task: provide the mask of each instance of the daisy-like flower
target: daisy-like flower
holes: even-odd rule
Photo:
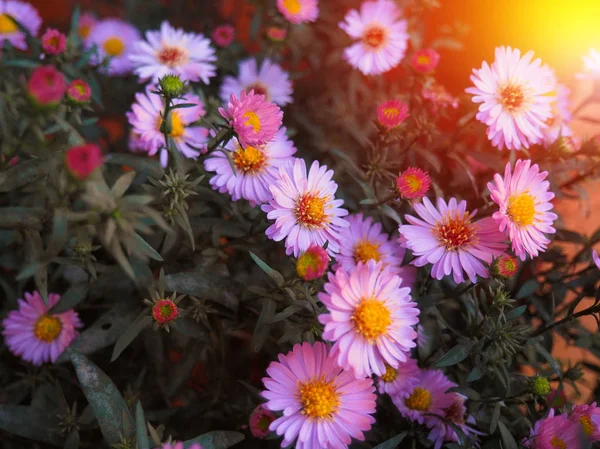
[[[553,72],[547,66],[543,66],[540,59],[532,60],[534,55],[531,51],[522,56],[519,50],[508,47],[497,47],[495,53],[495,61],[490,67],[485,61],[481,69],[474,69],[471,79],[475,86],[467,89],[466,92],[474,95],[472,101],[481,104],[476,118],[487,126],[487,136],[493,145],[499,149],[506,147],[511,150],[518,150],[522,147],[528,148],[532,144],[540,143],[543,137],[542,130],[548,126],[544,123],[552,116],[551,104],[555,99],[550,94],[555,88],[555,78]]]
[[[589,405],[585,404],[580,405],[576,405],[573,409],[569,418],[571,422],[581,423],[583,433],[587,436],[590,441],[600,441],[600,408],[597,407],[595,402]]]
[[[407,47],[408,37],[406,20],[400,20],[401,13],[395,2],[388,0],[378,0],[363,2],[359,11],[355,10],[349,11],[345,17],[345,21],[338,25],[356,42],[344,50],[344,57],[351,65],[367,75],[377,75],[388,71],[397,66],[404,57]]]
[[[244,199],[250,202],[252,206],[268,202],[273,197],[269,189],[274,184],[279,172],[279,167],[293,161],[293,155],[297,150],[292,141],[286,136],[286,128],[282,126],[277,133],[274,140],[264,145],[248,146],[243,148],[233,139],[225,146],[224,150],[229,152],[235,168],[234,172],[228,159],[223,152],[214,152],[204,160],[205,170],[217,173],[211,178],[210,183],[213,188],[223,193],[227,192],[231,194],[233,201]]]
[[[0,49],[5,41],[9,41],[14,47],[20,50],[27,50],[26,35],[17,26],[12,19],[18,22],[26,28],[32,36],[36,37],[42,24],[42,20],[39,15],[37,10],[30,4],[25,2],[14,0],[0,0]]]
[[[258,68],[257,62],[253,57],[240,62],[238,77],[226,76],[223,81],[220,91],[220,96],[224,104],[230,99],[232,94],[238,95],[242,91],[248,92],[252,91],[256,94],[265,96],[266,100],[282,106],[292,102],[292,85],[288,73],[283,70],[280,65],[266,58]]]
[[[453,394],[447,393],[446,390],[458,386],[447,378],[441,370],[420,370],[418,377],[418,382],[412,387],[392,398],[394,403],[405,418],[431,427],[437,423],[437,419],[433,415],[444,416],[444,410],[450,407],[453,401]]]
[[[595,49],[590,49],[589,54],[582,57],[584,64],[584,71],[575,76],[579,79],[589,79],[600,80],[600,51],[596,51]]]
[[[377,119],[379,124],[388,130],[396,127],[403,123],[405,119],[409,116],[408,111],[408,106],[399,100],[393,99],[380,104],[377,109]]]
[[[164,105],[160,96],[153,93],[154,88],[149,86],[144,93],[136,93],[136,101],[132,106],[132,110],[126,114],[134,130],[147,144],[145,148],[150,156],[155,155],[161,149],[160,160],[163,166],[167,166],[168,156],[164,135],[161,129],[164,120],[161,115],[164,110]],[[174,139],[178,150],[188,158],[196,158],[200,153],[199,147],[208,141],[208,130],[199,126],[189,126],[205,114],[204,106],[200,98],[188,92],[181,98],[173,100],[174,105],[185,103],[195,103],[196,106],[171,110],[171,128],[170,137]]]
[[[248,93],[242,90],[239,99],[235,94],[231,94],[227,108],[219,108],[219,112],[223,118],[225,118],[233,128],[238,137],[240,144],[244,147],[265,144],[273,140],[282,123],[283,113],[277,105],[266,100],[264,95],[255,94],[253,90]]]
[[[414,167],[409,167],[408,169],[400,173],[396,179],[396,187],[400,195],[404,199],[411,199],[409,200],[419,199],[425,196],[429,190],[431,182],[428,172]]]
[[[547,417],[536,422],[535,426],[530,432],[530,436],[526,442],[527,446],[533,449],[580,449],[581,436],[582,432],[581,425],[577,422],[573,422],[569,420],[566,414],[563,414],[555,416],[555,412],[552,408]]]
[[[296,267],[298,275],[304,280],[310,281],[321,278],[325,273],[328,267],[330,260],[330,258],[326,250],[319,246],[315,245],[311,245],[307,250],[298,257]]]
[[[10,311],[2,323],[2,332],[7,346],[12,353],[33,364],[39,366],[47,362],[55,362],[65,349],[67,349],[78,334],[76,329],[83,326],[77,313],[71,309],[62,313],[53,314],[48,311],[59,302],[60,295],[52,293],[48,295],[48,305],[45,304],[39,293],[36,291],[32,293],[24,293],[24,299],[18,299],[18,310]]]
[[[382,261],[384,265],[390,267],[391,271],[401,276],[401,266],[405,251],[396,241],[390,240],[388,235],[382,231],[382,227],[381,223],[374,223],[371,217],[364,217],[361,213],[347,217],[349,227],[342,229],[339,236],[340,246],[340,252],[336,257],[339,266],[348,272],[350,272],[361,262],[365,264],[371,260],[378,262]]]
[[[72,176],[77,179],[82,180],[86,178],[99,167],[103,164],[101,149],[97,145],[90,143],[73,147],[72,147],[65,152],[65,166]]]
[[[417,335],[413,327],[418,323],[419,310],[410,297],[410,288],[401,286],[403,280],[380,262],[371,261],[366,264],[361,263],[349,273],[343,270],[338,270],[333,274],[329,274],[328,282],[324,287],[325,292],[318,293],[319,300],[327,307],[329,313],[320,315],[318,320],[325,325],[323,339],[335,342],[332,352],[341,367],[355,372],[358,378],[374,374],[381,376],[386,375],[386,365],[396,368],[410,357],[409,351],[416,346],[415,340]]]
[[[319,13],[318,0],[277,0],[277,9],[288,21],[294,24],[298,24],[308,22],[315,22]]]
[[[410,358],[404,362],[399,363],[398,367],[394,368],[389,365],[386,365],[386,372],[378,378],[378,391],[382,394],[386,393],[393,397],[399,394],[409,391],[418,384],[418,376],[420,371],[418,367],[417,363],[414,359]]]
[[[592,258],[594,263],[599,270],[600,268],[600,257],[595,249],[592,252]]]
[[[204,84],[209,84],[209,79],[216,74],[216,67],[214,63],[216,59],[215,51],[210,44],[210,40],[201,34],[185,32],[181,29],[174,28],[165,20],[158,31],[146,31],[145,39],[134,44],[129,58],[141,82],[151,80],[154,84],[162,77],[168,74],[180,75],[181,79],[195,82],[201,80]]]
[[[511,242],[513,251],[521,260],[525,260],[527,254],[533,257],[546,250],[547,245],[550,241],[543,233],[552,234],[557,232],[552,225],[557,215],[551,212],[553,207],[550,201],[554,198],[554,194],[548,190],[551,183],[544,181],[549,172],[541,172],[537,164],[531,165],[531,160],[518,160],[512,173],[510,163],[506,164],[504,179],[499,174],[495,174],[493,183],[487,183],[491,194],[491,198],[499,207],[499,211],[492,215],[500,230],[508,235]]]
[[[285,238],[286,254],[292,254],[296,257],[314,244],[322,247],[328,242],[327,251],[331,254],[339,253],[339,233],[342,228],[349,226],[348,222],[342,218],[348,214],[347,210],[341,208],[343,200],[336,200],[334,196],[338,186],[332,179],[334,170],[328,170],[326,166],[320,165],[318,161],[314,161],[307,174],[306,164],[303,159],[296,159],[293,165],[279,167],[279,174],[274,184],[269,187],[273,196],[268,204],[262,205],[262,210],[267,213],[267,218],[276,222],[266,230],[267,237],[278,242]]]
[[[297,449],[337,448],[344,449],[350,444],[352,438],[364,441],[364,432],[370,429],[375,420],[371,415],[375,412],[376,398],[372,379],[357,379],[352,372],[342,370],[337,364],[324,343],[318,341],[312,346],[306,342],[301,345],[296,343],[292,351],[278,356],[279,362],[272,362],[267,370],[268,377],[262,379],[266,389],[261,395],[269,401],[262,406],[273,411],[283,411],[283,415],[271,423],[270,430],[284,436],[282,447],[290,446],[297,437],[295,445]]]
[[[467,413],[465,405],[466,397],[458,393],[449,393],[445,396],[450,396],[452,401],[449,407],[445,408],[442,415],[443,419],[436,418],[431,422],[432,426],[431,430],[427,438],[434,443],[434,449],[440,449],[445,442],[458,442],[459,440],[455,430],[456,426],[462,431],[464,435],[468,437],[472,435],[481,435],[484,433],[474,430],[471,426],[475,425],[475,419]]]
[[[569,88],[563,84],[557,84],[556,89],[556,93],[552,95],[555,99],[551,106],[552,108],[552,115],[546,122],[547,127],[542,130],[544,145],[547,147],[554,143],[559,137],[569,137],[573,135],[573,133],[569,125],[572,119],[571,105],[570,96],[571,92]]]
[[[89,102],[91,97],[92,93],[91,89],[88,83],[80,79],[77,79],[72,81],[67,90],[67,98],[71,103],[76,104],[84,104]]]
[[[506,248],[505,237],[498,229],[497,224],[489,217],[476,221],[472,221],[476,211],[470,213],[466,211],[466,201],[458,202],[453,198],[447,203],[440,197],[437,201],[437,208],[425,197],[422,204],[415,204],[414,209],[420,218],[409,215],[404,216],[410,225],[401,225],[399,229],[405,246],[413,252],[417,257],[412,264],[418,267],[433,263],[431,274],[436,280],[452,273],[454,281],[459,284],[465,281],[464,272],[474,284],[478,275],[486,279],[490,274],[482,262],[491,263],[493,258],[503,253]]]
[[[259,438],[265,438],[270,432],[269,428],[271,424],[276,418],[274,414],[270,410],[266,409],[261,405],[258,405],[253,411],[250,416],[249,423],[250,430],[253,436]]]
[[[80,15],[78,26],[78,33],[83,42],[87,41],[92,30],[98,21],[95,15],[85,12]]]
[[[491,266],[492,273],[498,277],[506,279],[510,278],[515,275],[518,269],[519,265],[517,258],[509,254],[503,254],[496,258],[495,258]]]
[[[228,47],[233,41],[235,37],[235,28],[230,25],[222,25],[217,27],[216,27],[212,34],[212,38],[216,45],[222,48]]]
[[[95,44],[97,51],[95,56],[92,60],[93,63],[98,64],[102,62],[104,58],[108,58],[109,62],[106,71],[109,75],[118,76],[128,75],[132,70],[132,65],[129,60],[129,56],[135,43],[140,39],[140,35],[137,29],[129,23],[118,19],[104,19],[95,24],[85,42],[86,48],[92,48]]]
[[[42,47],[44,51],[47,55],[58,55],[63,53],[66,49],[66,36],[58,30],[52,28],[48,28],[44,33],[41,38],[42,42]]]
[[[418,73],[425,74],[430,73],[436,68],[440,60],[440,56],[434,49],[427,49],[419,50],[413,54],[410,60],[410,64],[413,69]]]

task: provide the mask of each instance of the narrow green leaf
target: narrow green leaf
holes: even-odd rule
[[[260,350],[266,341],[269,335],[270,327],[267,323],[273,319],[276,309],[276,304],[274,300],[270,298],[263,298],[262,303],[262,309],[256,324],[253,337],[253,345],[256,352]]]
[[[396,436],[384,442],[379,444],[372,449],[396,449],[398,445],[402,442],[405,437],[407,433],[408,432],[402,432]]]
[[[499,420],[498,425],[500,432],[502,440],[503,449],[518,449],[518,446],[514,438],[509,430],[503,422]]]
[[[474,367],[467,377],[467,382],[473,382],[480,379],[484,374],[484,372],[478,367]]]
[[[70,287],[61,297],[59,301],[56,305],[52,310],[52,313],[61,313],[73,308],[79,304],[82,301],[87,298],[89,290],[88,284],[75,284]]]
[[[186,108],[196,107],[199,105],[195,103],[180,103],[171,107],[171,109]]]
[[[553,357],[539,342],[535,342],[534,345],[537,351],[550,365],[555,372],[559,377],[562,377],[562,375],[559,364],[558,363]]]
[[[471,343],[467,344],[459,344],[450,349],[449,351],[440,358],[436,364],[437,367],[449,367],[461,362],[466,359],[469,355],[472,345]]]
[[[151,245],[142,238],[139,234],[135,233],[134,238],[141,250],[151,258],[158,261],[163,261],[162,257]]]
[[[48,411],[25,406],[11,405],[0,405],[0,429],[7,432],[32,440],[49,444],[56,446],[62,446],[63,442],[63,438],[58,431],[58,422],[54,413]]]
[[[144,412],[142,405],[139,400],[136,405],[136,437],[138,449],[150,449],[150,444],[146,424],[146,420]]]
[[[500,414],[501,410],[501,406],[499,402],[498,401],[495,405],[491,420],[490,427],[490,434],[494,433],[499,422]]]
[[[43,209],[19,207],[10,207],[6,208],[0,208],[0,228],[7,229],[28,229],[41,230],[43,226],[42,224],[43,218],[46,213]]]
[[[515,297],[517,299],[522,299],[527,298],[534,294],[539,286],[539,282],[535,279],[529,279],[522,285]]]
[[[138,317],[127,329],[119,338],[114,346],[113,353],[111,359],[113,363],[126,348],[137,336],[142,330],[148,327],[152,324],[152,317],[146,314],[144,310]]]
[[[64,444],[63,449],[79,449],[79,445],[80,441],[79,431],[77,429],[73,429],[69,434],[66,439]]]
[[[509,311],[505,316],[506,316],[506,320],[509,321],[517,318],[521,316],[527,309],[527,305],[523,305]]]
[[[212,431],[184,442],[184,448],[188,448],[195,443],[197,443],[201,445],[203,449],[227,449],[244,440],[244,435],[238,432],[230,431]]]
[[[249,253],[251,257],[258,266],[274,281],[277,286],[282,286],[285,281],[282,275],[277,271],[273,269],[266,263],[252,252],[250,251]]]

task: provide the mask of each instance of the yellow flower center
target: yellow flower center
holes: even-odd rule
[[[263,151],[252,146],[248,146],[244,149],[240,147],[234,154],[232,159],[233,159],[234,164],[238,170],[244,173],[253,173],[259,171],[264,165],[266,159]]]
[[[386,365],[386,372],[379,378],[382,380],[387,383],[391,383],[392,382],[396,379],[398,372],[398,370],[388,365]]]
[[[60,320],[54,316],[48,315],[42,315],[35,324],[34,329],[34,334],[37,339],[48,343],[54,341],[60,334],[62,329],[62,325]]]
[[[381,47],[387,42],[388,36],[388,31],[380,25],[375,24],[367,27],[363,34],[362,39],[365,46],[370,47],[371,50],[377,50]]]
[[[298,258],[296,267],[298,275],[302,278],[306,277],[309,269],[312,269],[316,271],[317,267],[319,263],[319,260],[316,254],[312,252],[305,252]]]
[[[419,55],[417,58],[417,63],[420,65],[426,65],[430,64],[431,60],[429,56],[425,55]]]
[[[431,402],[431,393],[427,390],[418,386],[409,397],[405,399],[405,405],[410,409],[424,412],[428,410]]]
[[[503,271],[509,273],[511,273],[515,271],[517,267],[516,262],[514,259],[510,258],[506,258],[503,262]]]
[[[466,212],[461,215],[448,213],[438,224],[434,232],[435,232],[439,241],[445,246],[447,251],[452,251],[460,249],[469,244],[474,240],[475,234],[475,230],[471,223],[469,215]]]
[[[80,26],[79,31],[80,36],[85,39],[86,38],[89,36],[91,29],[92,28],[88,25],[82,25],[84,26]]]
[[[355,247],[354,252],[354,256],[357,262],[361,262],[366,263],[370,260],[373,260],[377,262],[381,261],[381,255],[379,252],[379,245],[378,245],[367,240],[361,240]]]
[[[299,0],[284,0],[283,3],[283,7],[291,14],[297,14],[301,12],[302,6]]]
[[[125,48],[125,44],[121,38],[116,36],[112,36],[105,41],[103,45],[105,51],[107,55],[112,56],[119,56],[124,52]]]
[[[391,120],[397,118],[400,112],[398,108],[393,107],[389,107],[384,109],[383,114],[386,119]]]
[[[388,328],[392,322],[390,311],[383,302],[376,299],[362,299],[351,318],[354,323],[355,330],[360,334],[370,341],[375,340],[386,333]]]
[[[561,439],[556,436],[554,436],[551,440],[550,442],[552,446],[552,449],[567,449],[567,446],[565,442]]]
[[[175,139],[176,139],[184,135],[185,131],[185,127],[178,112],[176,111],[171,111],[171,131],[169,135]],[[161,127],[163,120],[159,115],[157,122],[157,129],[161,130]]]
[[[300,383],[298,392],[299,400],[302,405],[302,413],[310,418],[323,419],[330,419],[334,413],[336,413],[340,403],[339,395],[334,387],[332,382],[326,382],[321,379],[315,379],[304,383]]]
[[[521,194],[509,196],[507,213],[513,223],[519,226],[527,226],[534,223],[535,213],[535,206],[534,198],[529,193],[525,192]]]
[[[161,49],[158,55],[158,60],[163,64],[168,66],[172,68],[173,67],[187,63],[189,59],[187,52],[187,50],[176,47],[165,47]]]
[[[522,86],[517,85],[513,85],[509,84],[499,89],[499,101],[505,110],[509,112],[514,112],[522,106],[524,102],[525,97]]]
[[[325,212],[325,198],[323,198],[314,194],[305,194],[297,203],[295,211],[295,215],[298,223],[307,227],[317,227],[322,225],[327,219]]]
[[[12,33],[18,31],[18,28],[9,15],[5,14],[0,14],[0,33]]]
[[[412,174],[408,174],[403,177],[403,179],[406,186],[407,186],[411,193],[414,193],[418,191],[422,188],[423,184],[421,179],[417,176]]]
[[[586,436],[590,436],[593,432],[594,430],[594,426],[592,422],[590,417],[586,415],[585,415],[580,418],[580,423],[582,424],[583,430]]]
[[[243,117],[247,119],[245,123],[243,124],[252,126],[253,129],[255,133],[259,132],[261,128],[261,123],[260,119],[256,113],[252,111],[247,111],[247,112],[243,114]]]

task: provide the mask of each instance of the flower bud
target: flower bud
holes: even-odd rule
[[[40,109],[52,108],[58,105],[63,98],[67,89],[67,84],[64,75],[53,66],[40,66],[33,70],[28,82],[27,87],[28,96],[33,105]]]
[[[528,385],[530,393],[536,396],[546,396],[551,392],[550,384],[549,380],[545,377],[537,375],[530,378],[528,382]]]
[[[414,71],[418,73],[425,74],[431,73],[435,69],[439,62],[440,56],[435,50],[431,49],[424,49],[418,51],[413,54],[410,60],[410,64]]]
[[[275,415],[270,410],[266,409],[261,405],[258,405],[253,411],[250,416],[249,422],[250,430],[253,436],[259,438],[265,438],[270,432],[269,427],[271,423],[275,420]]]
[[[90,86],[84,81],[80,79],[72,81],[67,90],[67,100],[72,104],[79,105],[84,104],[89,102],[91,97],[92,92]]]
[[[179,75],[168,74],[159,79],[159,85],[163,94],[168,97],[172,98],[176,98],[182,95],[186,89],[185,83],[181,80]]]
[[[48,28],[43,35],[41,39],[42,41],[42,47],[45,54],[50,55],[58,55],[64,53],[66,49],[66,36],[58,30],[52,28]]]
[[[82,180],[86,178],[95,170],[102,165],[102,154],[101,149],[96,145],[91,143],[73,147],[68,150],[65,155],[65,166],[72,176],[79,180]]]
[[[506,279],[510,278],[515,275],[518,268],[518,260],[514,256],[507,254],[502,254],[494,260],[491,266],[491,270],[494,275],[500,278]]]
[[[383,128],[392,129],[402,124],[409,115],[408,112],[408,106],[400,100],[393,99],[381,103],[377,108],[377,118],[378,122]]]
[[[228,47],[233,41],[235,37],[235,28],[230,25],[221,25],[216,28],[213,32],[212,37],[213,40],[216,45],[222,48]]]
[[[162,325],[169,323],[175,319],[179,314],[179,310],[176,303],[170,299],[161,299],[154,304],[152,308],[152,315],[156,322]]]
[[[308,281],[317,279],[323,276],[327,269],[330,259],[326,251],[321,247],[317,245],[311,245],[305,253],[304,253],[298,258],[296,267],[298,275],[303,279]]]
[[[410,167],[396,178],[396,187],[401,197],[405,199],[420,199],[428,192],[431,183],[430,178],[427,172],[417,168]]]

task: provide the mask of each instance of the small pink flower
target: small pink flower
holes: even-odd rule
[[[152,314],[154,318],[157,322],[161,324],[165,324],[170,322],[174,320],[179,315],[179,311],[177,306],[173,300],[167,299],[163,299],[158,301],[153,305],[152,310]]]
[[[94,15],[90,13],[82,13],[79,19],[78,28],[78,33],[80,37],[83,41],[86,41],[90,34],[93,28],[98,21]]]
[[[434,113],[441,109],[452,108],[457,109],[459,105],[459,99],[451,95],[443,85],[435,83],[433,84],[427,85],[422,88],[421,94],[423,98],[431,103],[430,108]]]
[[[53,66],[38,66],[32,73],[29,79],[27,88],[29,97],[37,106],[56,106],[63,98],[67,89],[67,84],[64,75]]]
[[[410,167],[402,173],[396,178],[396,187],[402,198],[407,199],[419,199],[426,195],[430,187],[431,182],[428,173],[418,168]]]
[[[515,275],[519,266],[517,258],[511,255],[505,253],[501,255],[494,260],[492,264],[492,271],[496,276],[507,279]]]
[[[317,18],[319,13],[318,0],[277,0],[277,9],[288,21],[294,24],[298,24],[306,22],[314,22]]]
[[[263,406],[259,404],[254,410],[250,416],[249,423],[250,429],[253,436],[261,439],[266,437],[270,432],[269,427],[272,422],[276,419],[274,413],[267,409],[263,408]]]
[[[18,164],[19,160],[18,156],[14,156],[14,157],[10,159],[9,164],[9,166],[14,166]]]
[[[429,48],[427,49],[419,50],[412,55],[410,62],[411,67],[417,72],[422,74],[426,74],[430,73],[435,69],[439,62],[440,56],[435,50]]]
[[[72,102],[77,104],[81,104],[89,102],[92,92],[90,86],[84,81],[80,79],[77,79],[72,81],[67,90],[67,98]]]
[[[216,45],[223,48],[228,46],[234,41],[235,35],[235,28],[230,25],[221,25],[216,28],[213,32],[212,37],[213,40]]]
[[[102,165],[102,153],[99,147],[94,144],[90,143],[73,147],[67,150],[65,157],[65,164],[68,171],[77,179],[82,180],[86,178],[95,170]]]
[[[386,365],[386,372],[378,378],[378,391],[382,394],[386,393],[392,397],[394,397],[399,394],[409,391],[419,383],[419,377],[420,370],[415,360],[410,358],[403,362],[399,363],[398,367],[394,369],[391,365]]]
[[[598,269],[600,269],[600,257],[595,249],[592,252],[592,257],[593,261]]]
[[[330,258],[326,250],[319,246],[313,244],[302,254],[298,258],[296,267],[298,275],[303,279],[307,281],[314,280],[322,277],[327,270]]]
[[[279,107],[273,103],[267,101],[263,95],[256,95],[253,90],[248,93],[242,91],[239,99],[232,93],[227,108],[219,108],[219,112],[225,119],[229,120],[230,124],[238,136],[240,143],[243,147],[265,144],[273,140],[278,130],[282,123],[283,113]]]
[[[396,127],[403,123],[408,116],[408,106],[399,100],[394,99],[383,102],[377,107],[377,119],[380,125],[388,129],[391,129]]]
[[[267,28],[266,33],[267,37],[271,40],[275,42],[280,42],[284,41],[287,36],[287,30],[284,28],[282,28],[274,26],[271,26]]]
[[[185,449],[184,444],[183,442],[175,442],[171,443],[166,443],[159,448],[154,448],[157,449]],[[190,448],[187,449],[203,449],[203,448],[199,443],[195,443],[188,447]]]
[[[584,434],[588,437],[590,441],[600,441],[600,408],[597,407],[595,402],[589,405],[585,404],[575,406],[573,409],[569,418],[571,422],[580,423]]]
[[[58,55],[63,53],[66,49],[66,38],[64,34],[57,30],[52,28],[48,28],[45,32],[42,37],[42,45],[44,52],[48,55]]]
[[[552,408],[547,417],[536,422],[534,428],[530,430],[530,435],[525,445],[534,449],[581,449],[580,439],[581,429],[579,423],[573,422],[568,419],[566,413],[555,416],[555,412]]]

